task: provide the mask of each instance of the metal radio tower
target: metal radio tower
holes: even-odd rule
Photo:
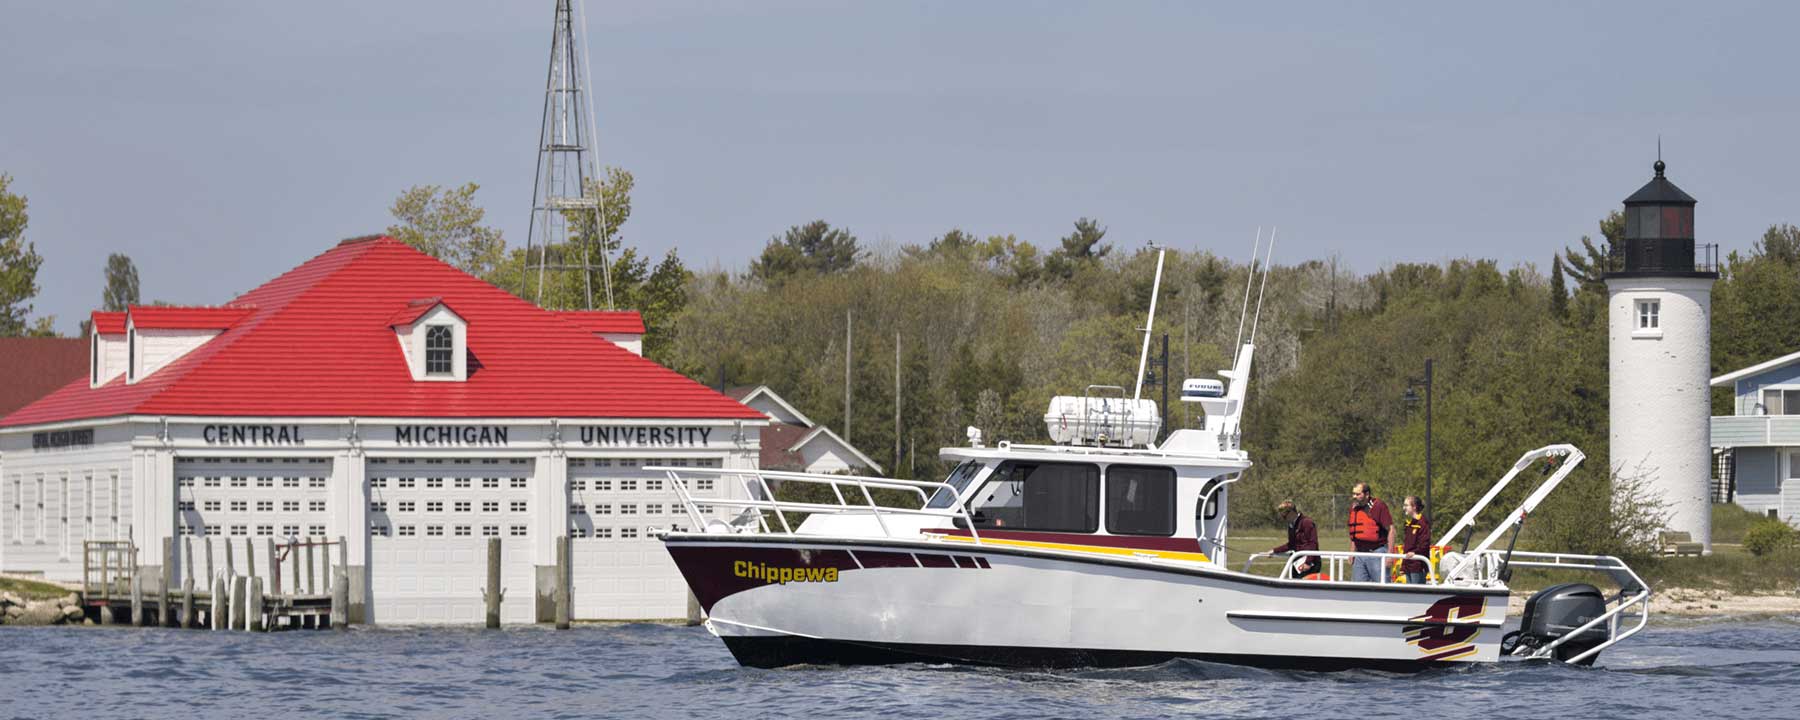
[[[606,244],[603,201],[597,190],[589,195],[589,181],[600,181],[593,146],[595,134],[589,78],[585,9],[582,5],[579,27],[570,0],[557,0],[534,183],[533,211],[528,231],[526,259],[527,270],[520,279],[520,296],[526,296],[535,275],[534,303],[542,304],[547,272],[581,272],[586,309],[594,309],[593,270],[589,255],[590,244],[599,247],[606,308],[613,309],[610,266]],[[571,248],[571,231],[591,222],[594,229],[594,241]],[[576,27],[582,28],[579,52],[576,43]]]

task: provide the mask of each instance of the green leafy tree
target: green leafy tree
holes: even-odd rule
[[[1045,270],[1048,274],[1065,279],[1072,277],[1080,268],[1092,266],[1111,252],[1113,246],[1102,243],[1108,229],[1099,227],[1098,221],[1083,217],[1075,221],[1075,231],[1061,239],[1061,246],[1045,260]]]
[[[1568,275],[1576,281],[1578,291],[1605,294],[1604,274],[1606,270],[1610,249],[1619,247],[1623,239],[1624,223],[1623,213],[1615,210],[1607,214],[1598,224],[1605,246],[1597,247],[1589,236],[1584,236],[1580,239],[1581,251],[1566,248],[1563,254]]]
[[[114,253],[109,255],[105,270],[106,284],[103,293],[103,309],[107,311],[125,311],[129,306],[140,304],[139,276],[134,264],[130,258],[124,254]]]
[[[768,283],[778,284],[797,274],[828,275],[842,273],[855,267],[862,253],[856,237],[845,229],[832,227],[822,219],[800,226],[793,226],[782,236],[772,237],[759,258],[751,263],[751,276]]]
[[[33,306],[28,302],[38,293],[37,274],[43,259],[36,253],[34,244],[24,240],[23,235],[29,221],[26,196],[9,192],[12,176],[0,174],[0,337],[47,333],[53,320],[49,318],[40,319],[35,325],[26,323]]]
[[[493,273],[504,258],[505,243],[499,230],[482,224],[486,211],[474,201],[479,184],[471,182],[456,188],[447,189],[436,185],[415,186],[405,191],[394,202],[389,210],[398,222],[387,229],[388,234],[409,245],[478,277],[485,277]]]

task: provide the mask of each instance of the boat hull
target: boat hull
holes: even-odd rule
[[[775,667],[796,664],[874,664],[942,662],[1031,667],[1111,667],[1145,665],[1180,658],[1287,669],[1334,670],[1361,668],[1402,671],[1497,659],[1507,595],[1505,589],[1425,587],[1274,580],[1199,564],[944,541],[673,534],[665,538],[666,547],[709,616],[708,624],[744,666]]]

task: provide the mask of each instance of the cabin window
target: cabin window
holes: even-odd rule
[[[1176,486],[1175,472],[1170,468],[1113,465],[1106,469],[1106,525],[1108,533],[1119,534],[1169,536],[1174,534],[1176,522],[1175,508]]]
[[[1099,468],[1089,464],[1038,462],[1009,462],[999,467],[974,495],[970,509],[978,526],[1000,529],[1091,533],[1098,529]]]
[[[953,488],[966,499],[969,485],[982,467],[981,463],[971,461],[965,461],[952,470],[944,482]],[[946,489],[939,489],[925,507],[932,509],[944,509],[952,507],[955,503],[955,496]],[[706,481],[710,487],[710,481]]]
[[[1760,414],[1769,415],[1800,415],[1800,389],[1763,389]]]
[[[426,328],[425,353],[426,373],[430,375],[445,375],[453,373],[453,328],[448,325],[431,325]]]

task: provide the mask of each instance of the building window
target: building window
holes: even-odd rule
[[[586,480],[572,480],[570,483],[572,491],[586,491]]]
[[[486,477],[482,479],[482,489],[497,489],[499,486],[499,478],[495,477]]]
[[[471,512],[472,508],[472,503],[469,501],[458,501],[454,503],[454,511],[461,513]]]
[[[397,487],[401,489],[413,489],[417,483],[414,478],[403,478],[397,478]]]
[[[1760,414],[1769,415],[1800,415],[1800,389],[1766,388],[1761,392],[1762,397]]]
[[[387,482],[386,478],[371,478],[369,482],[371,488],[380,488],[385,489],[387,486]]]
[[[596,528],[594,531],[594,537],[597,539],[611,539],[613,536],[613,532],[612,528]]]
[[[512,489],[527,489],[527,478],[516,477],[510,479],[509,487]]]
[[[483,512],[490,513],[494,513],[499,512],[500,505],[498,501],[483,501],[482,508]]]
[[[274,501],[262,500],[257,502],[256,508],[257,512],[274,512]]]
[[[255,533],[259,536],[272,536],[274,533],[274,525],[258,525]]]
[[[128,380],[135,381],[136,377],[136,360],[137,358],[135,350],[135,329],[130,329],[127,334],[128,356],[127,360]]]
[[[460,537],[466,537],[471,535],[471,526],[467,525],[456,525],[454,531],[454,535]]]
[[[426,488],[431,489],[441,489],[443,486],[443,478],[426,478]]]
[[[299,525],[296,524],[282,525],[282,535],[286,537],[293,537],[299,535]]]
[[[386,501],[371,501],[370,506],[370,512],[377,513],[381,513],[386,512]]]
[[[619,535],[621,539],[636,539],[638,534],[637,529],[633,527],[619,528]]]
[[[323,536],[325,533],[325,526],[321,524],[314,524],[308,526],[309,535],[318,536]]]
[[[608,480],[594,480],[594,491],[612,491],[612,481]]]
[[[220,487],[221,483],[221,478],[218,476],[208,476],[204,478],[204,487],[215,488]]]
[[[443,512],[444,505],[442,501],[428,501],[426,504],[426,512],[439,513]]]
[[[448,375],[453,373],[452,353],[453,349],[453,328],[448,325],[431,325],[426,328],[425,354],[426,370],[427,375]]]
[[[371,525],[371,534],[376,536],[385,537],[391,536],[389,525],[379,523],[375,523]]]
[[[411,501],[399,501],[397,504],[397,510],[400,512],[413,512],[415,508],[415,502]]]
[[[510,511],[517,513],[527,512],[527,505],[526,501],[512,501],[510,504]]]
[[[270,488],[274,487],[274,481],[276,478],[268,476],[258,476],[256,485],[260,488]]]
[[[287,488],[298,488],[300,485],[300,477],[287,476],[282,478],[282,487]]]
[[[308,502],[309,511],[314,512],[322,512],[326,510],[326,500],[312,500]]]
[[[400,525],[398,528],[398,535],[404,537],[416,536],[415,526],[411,525]]]
[[[524,525],[512,525],[510,528],[510,535],[514,537],[523,537],[527,535],[527,527]]]
[[[658,503],[649,503],[644,506],[644,514],[649,515],[656,515],[662,513],[662,506]]]
[[[577,527],[571,530],[571,537],[578,539],[585,539],[590,535],[585,528]]]
[[[484,525],[482,528],[482,537],[498,537],[500,534],[499,526],[495,525]]]
[[[624,515],[631,515],[636,514],[637,508],[635,504],[627,503],[619,505],[619,514]]]
[[[233,525],[229,527],[231,536],[243,536],[247,534],[247,525]]]
[[[428,525],[426,528],[426,535],[434,537],[443,536],[443,526],[439,525]]]
[[[620,491],[635,491],[637,488],[637,480],[622,480],[618,482]]]
[[[471,487],[471,478],[465,477],[459,477],[454,479],[454,486],[459,489],[467,489]],[[467,462],[465,461],[457,461],[460,462]]]
[[[298,512],[300,509],[300,502],[297,500],[284,500],[282,503],[282,508],[284,512]]]
[[[218,512],[221,508],[221,502],[216,500],[209,500],[203,502],[203,509],[208,512]]]
[[[698,491],[709,492],[714,490],[714,480],[710,478],[706,478],[704,479],[699,479],[695,481],[695,490]]]
[[[1660,300],[1640,300],[1636,302],[1637,312],[1637,330],[1653,330],[1660,329]]]
[[[322,489],[326,487],[326,477],[312,477],[308,479],[308,487],[314,489]]]
[[[232,512],[248,512],[248,501],[234,500],[230,502],[230,508]]]
[[[572,503],[569,507],[569,513],[573,515],[579,515],[586,514],[586,509],[584,505],[580,503]]]
[[[647,491],[659,491],[663,489],[661,480],[650,479],[644,481],[644,489]]]

